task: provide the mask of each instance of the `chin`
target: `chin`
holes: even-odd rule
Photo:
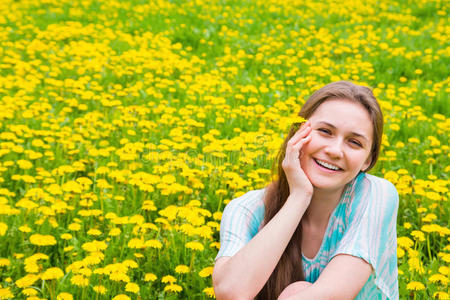
[[[350,182],[353,179],[351,178],[347,180],[340,180],[338,181],[331,178],[310,178],[311,183],[315,189],[325,190],[334,191],[344,188],[346,184]]]

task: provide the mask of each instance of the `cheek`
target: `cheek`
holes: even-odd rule
[[[305,145],[304,146],[302,150],[306,153],[311,153],[315,151],[319,148],[320,148],[320,145],[323,145],[323,138],[318,134],[314,132],[313,131],[310,135],[311,137],[310,141]]]
[[[354,163],[355,167],[357,166],[361,168],[362,169],[366,168],[368,165],[367,161],[368,162],[370,163],[370,159],[367,154],[362,154],[353,156],[354,158]]]

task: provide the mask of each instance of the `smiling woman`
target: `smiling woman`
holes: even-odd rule
[[[383,117],[377,101],[369,88],[343,81],[330,84],[315,92],[302,107],[299,116],[310,119],[299,128],[293,125],[279,153],[278,168],[278,179],[264,189],[250,192],[230,202],[225,209],[221,223],[221,247],[217,256],[213,276],[217,299],[398,299],[398,291],[396,245],[396,221],[398,205],[398,194],[393,185],[386,180],[365,173],[376,164],[380,148],[383,125]]]
[[[303,146],[300,162],[303,170],[307,175],[314,187],[327,190],[336,189],[340,194],[342,191],[342,187],[357,175],[360,171],[365,169],[370,165],[371,159],[370,153],[373,130],[368,113],[362,105],[357,105],[349,100],[341,99],[330,100],[318,107],[309,120],[312,129],[311,134],[311,141]]]

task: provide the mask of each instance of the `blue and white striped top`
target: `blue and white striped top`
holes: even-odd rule
[[[398,206],[398,194],[394,186],[387,180],[361,172],[357,177],[347,184],[339,202],[330,217],[319,251],[313,259],[309,259],[302,255],[303,269],[306,281],[313,283],[317,280],[329,261],[338,254],[346,254],[361,258],[370,263],[374,270],[369,278],[355,299],[398,299],[397,239],[396,230],[396,222]],[[220,227],[220,250],[215,259],[224,256],[232,256],[251,240],[263,226],[264,212],[264,189],[249,192],[231,201],[224,210]]]

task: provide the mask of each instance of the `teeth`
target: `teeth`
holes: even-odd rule
[[[334,170],[338,170],[341,169],[335,166],[319,160],[315,160],[318,164],[329,169]]]

